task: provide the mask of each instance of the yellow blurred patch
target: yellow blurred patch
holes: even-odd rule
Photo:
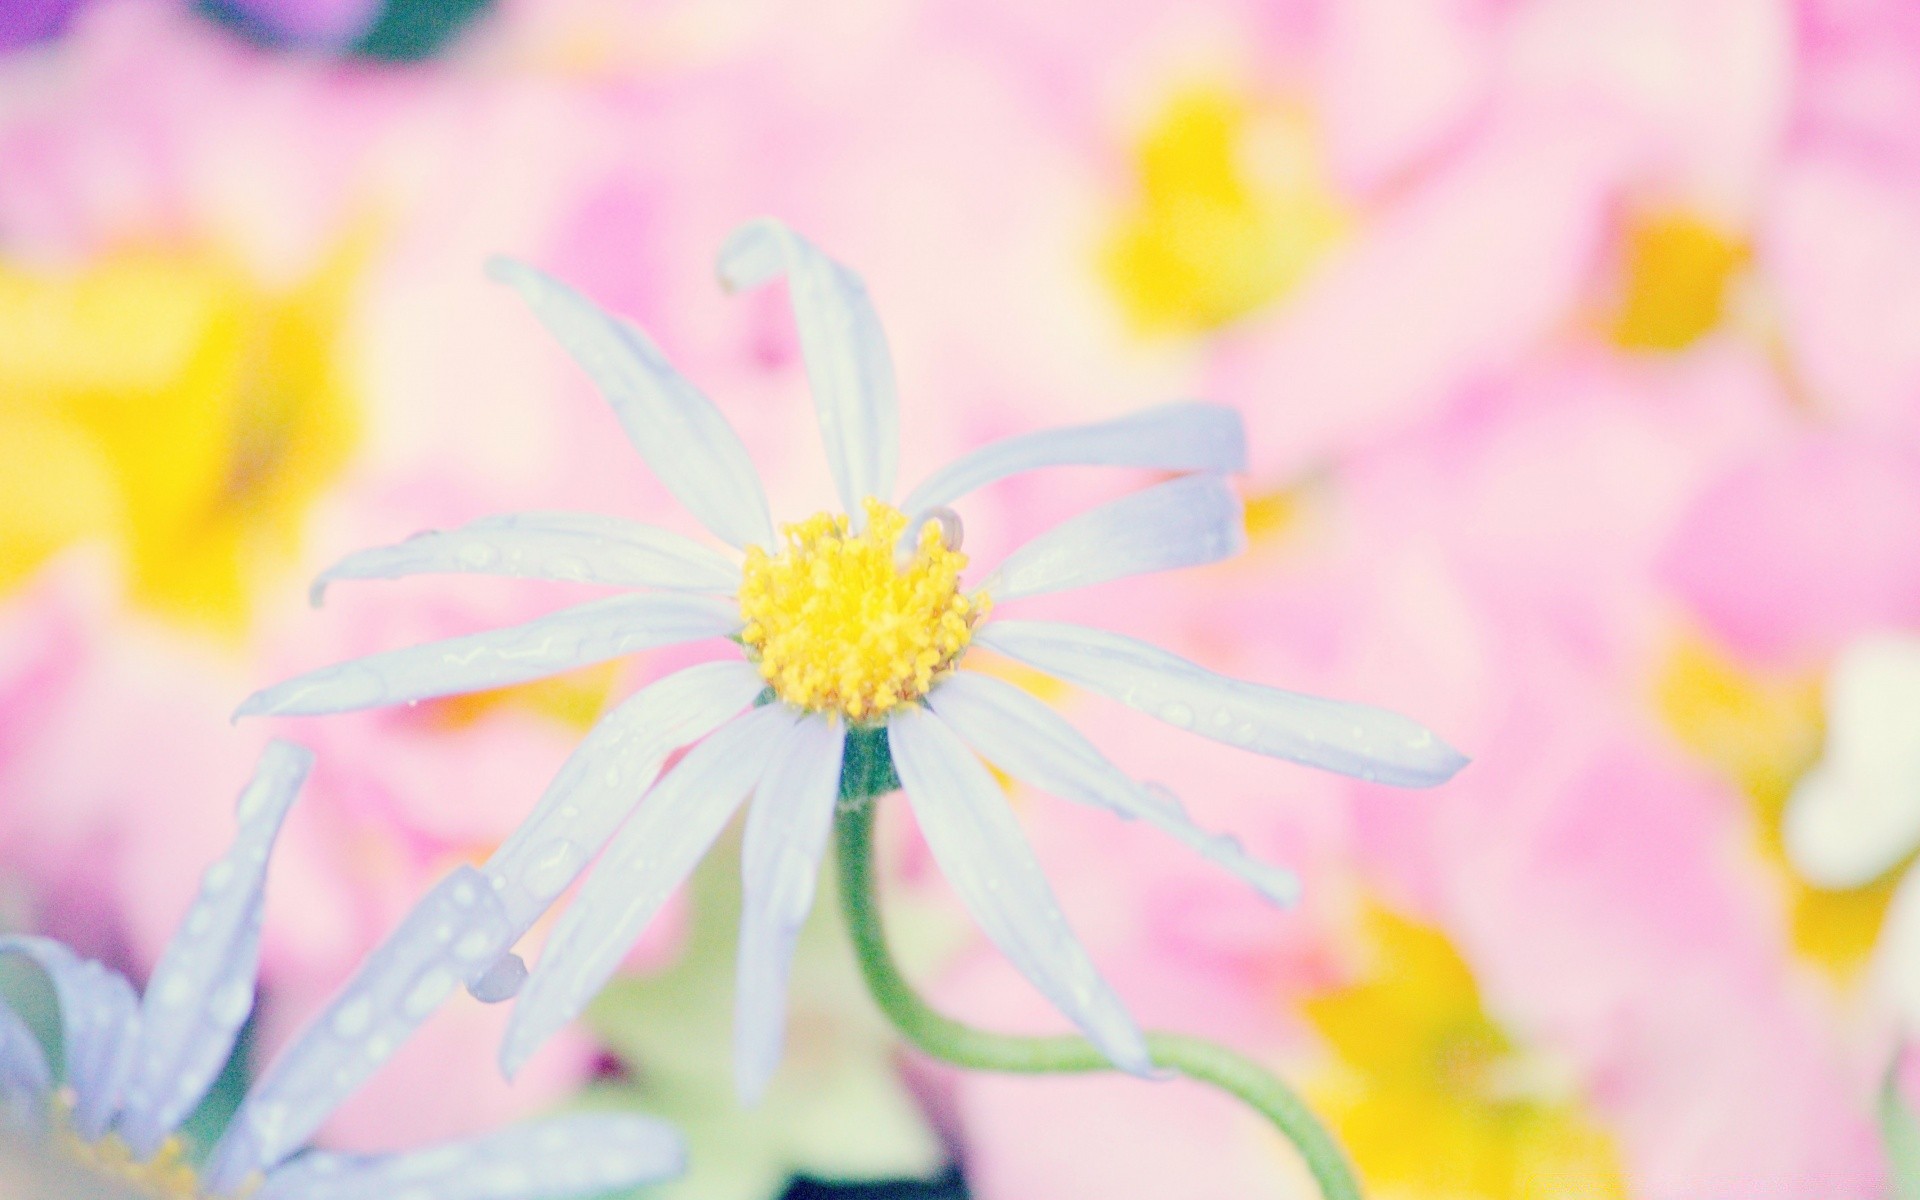
[[[1370,958],[1362,979],[1308,1000],[1302,1009],[1338,1059],[1338,1064],[1310,1093],[1352,1155],[1369,1196],[1426,1200],[1598,1200],[1626,1195],[1617,1155],[1606,1133],[1590,1121],[1574,1098],[1485,1014],[1471,971],[1442,932],[1375,906],[1364,915],[1363,934]]]
[[[1783,851],[1783,821],[1786,802],[1796,782],[1818,757],[1824,733],[1818,681],[1802,678],[1766,678],[1747,672],[1697,638],[1677,645],[1656,683],[1656,704],[1661,717],[1682,743],[1745,792],[1752,808],[1758,848],[1786,891],[1794,950],[1842,981],[1851,980],[1865,963],[1876,941],[1900,870],[1862,888],[1834,891],[1814,887],[1794,873]]]
[[[1631,222],[1626,232],[1625,279],[1618,312],[1612,317],[1612,337],[1622,348],[1671,352],[1684,348],[1720,324],[1731,279],[1747,260],[1747,247],[1704,220],[1680,211],[1646,215]]]
[[[507,709],[520,709],[549,719],[583,732],[592,726],[604,711],[618,673],[619,665],[608,661],[522,684],[444,697],[422,703],[415,711],[426,721],[438,727],[452,729],[470,727],[491,714]]]
[[[1346,232],[1348,220],[1319,158],[1311,127],[1302,113],[1260,107],[1224,89],[1200,86],[1177,93],[1146,134],[1137,153],[1138,196],[1102,256],[1105,273],[1133,325],[1142,333],[1190,333],[1216,328],[1287,294]]]
[[[338,345],[348,294],[363,255],[350,247],[298,289],[269,295],[215,255],[180,251],[127,251],[105,258],[78,274],[40,273],[0,264],[0,428],[10,463],[0,490],[0,589],[16,586],[52,553],[79,540],[104,539],[122,552],[134,602],[191,625],[235,634],[245,627],[252,590],[266,569],[293,561],[307,506],[342,469],[357,437],[357,419],[338,364]]]

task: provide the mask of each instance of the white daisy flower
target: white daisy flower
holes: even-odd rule
[[[657,1181],[679,1173],[685,1162],[680,1137],[664,1122],[636,1116],[584,1115],[530,1124],[478,1139],[393,1155],[361,1156],[299,1150],[323,1121],[378,1068],[461,981],[506,951],[515,936],[483,876],[471,866],[456,871],[422,901],[255,1083],[204,1164],[194,1162],[177,1131],[214,1082],[254,1004],[266,870],[281,824],[311,766],[309,752],[278,741],[270,745],[238,805],[238,833],[229,851],[204,872],[200,893],[156,965],[144,997],[121,975],[46,938],[0,937],[0,954],[27,958],[48,975],[60,1013],[65,1082],[59,1086],[41,1044],[12,1009],[0,1001],[0,1149],[47,1165],[37,1176],[61,1181],[55,1195],[127,1195],[166,1200],[553,1200]]]
[[[1799,780],[1785,813],[1785,844],[1791,862],[1811,883],[1828,888],[1858,888],[1886,874],[1920,850],[1920,637],[1879,633],[1851,643],[1839,656],[1826,683],[1826,731],[1823,758]],[[1909,870],[1895,892],[1877,952],[1881,978],[1911,1034],[1920,1034],[1920,872]]]
[[[1232,839],[1201,831],[1169,796],[1130,779],[1046,705],[1007,683],[964,669],[976,643],[1198,734],[1268,755],[1399,786],[1430,786],[1450,778],[1466,760],[1419,724],[1380,709],[1299,695],[1220,676],[1170,653],[1116,633],[1052,621],[987,621],[995,603],[1229,557],[1244,546],[1242,506],[1221,475],[1245,469],[1244,432],[1233,410],[1203,403],[1169,404],[1120,419],[1009,438],[963,456],[893,503],[898,417],[890,355],[861,279],[779,223],[765,219],[740,228],[720,251],[720,278],[735,290],[785,276],[832,475],[844,508],[776,529],[741,438],[644,334],[543,273],[511,261],[491,265],[599,385],[640,455],[675,495],[737,558],[676,534],[610,517],[555,512],[496,517],[350,556],[317,581],[459,572],[571,580],[638,589],[507,629],[400,650],[315,671],[254,694],[239,714],[317,714],[393,704],[522,682],[640,650],[710,638],[734,638],[743,659],[687,668],[638,692],[599,721],[528,818],[482,868],[522,931],[605,849],[601,861],[556,929],[518,1004],[502,1052],[509,1074],[592,999],[635,940],[750,795],[743,853],[745,904],[737,966],[735,1077],[743,1096],[758,1096],[782,1053],[785,985],[796,931],[809,909],[844,772],[852,794],[869,795],[896,770],[939,867],[995,945],[1118,1066],[1143,1075],[1152,1069],[1141,1033],[1071,932],[986,762],[1046,792],[1149,822],[1285,904],[1296,891],[1292,875],[1250,859]],[[1063,464],[1115,465],[1187,473],[1078,516],[1016,550],[982,582],[965,587],[954,499],[1020,471]],[[696,741],[683,760],[661,777],[668,755]]]

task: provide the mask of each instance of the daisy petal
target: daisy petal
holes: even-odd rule
[[[775,703],[752,710],[721,727],[687,753],[684,759],[646,794],[557,925],[511,1017],[501,1052],[502,1068],[510,1078],[538,1048],[584,1009],[617,967],[635,938],[686,878],[759,779],[776,748],[794,726],[795,714]]]
[[[320,1152],[306,1153],[273,1173],[252,1200],[404,1200],[407,1196],[441,1200],[561,1200],[610,1192],[671,1178],[685,1169],[686,1152],[681,1137],[669,1124],[638,1115],[580,1114],[520,1125],[483,1138],[394,1155],[363,1156]]]
[[[750,289],[784,273],[828,461],[842,502],[857,528],[864,515],[861,502],[869,496],[890,500],[895,481],[899,435],[894,373],[887,344],[862,279],[777,220],[759,219],[736,229],[723,246],[718,259],[722,283],[731,290]]]
[[[306,1142],[327,1117],[379,1067],[472,974],[499,957],[511,942],[512,928],[484,876],[471,866],[460,866],[434,887],[381,944],[371,951],[322,1012],[278,1055],[248,1094],[209,1161],[204,1180],[209,1194],[227,1194],[257,1171],[269,1171]]]
[[[768,764],[746,821],[742,857],[743,903],[737,969],[734,1071],[737,1091],[744,1103],[757,1103],[780,1060],[784,1041],[788,975],[797,934],[812,906],[820,863],[834,815],[846,738],[843,727],[818,714],[804,718]]]
[[[239,829],[229,850],[203,874],[199,895],[155,966],[143,999],[141,1041],[127,1087],[118,1129],[138,1158],[151,1156],[197,1103],[229,1057],[236,1035],[253,1008],[261,931],[263,889],[269,856],[286,815],[312,767],[312,753],[289,742],[270,742],[237,805]]]
[[[735,604],[720,598],[669,593],[616,596],[572,607],[523,624],[368,656],[310,672],[253,694],[236,710],[235,718],[256,715],[307,715],[342,712],[488,689],[529,681],[647,649],[727,635],[741,624]]]
[[[774,535],[762,487],[743,443],[718,409],[671,366],[657,346],[639,328],[606,313],[568,286],[525,264],[497,257],[488,263],[488,274],[518,291],[540,321],[585,370],[611,404],[630,441],[669,490],[714,535],[737,547],[774,544]]]
[[[695,540],[657,527],[596,514],[565,512],[536,512],[487,517],[451,531],[425,531],[395,545],[362,550],[347,557],[316,578],[309,598],[318,607],[329,585],[341,579],[393,579],[422,574],[479,574],[614,586],[733,594],[742,580],[739,567]]]
[[[889,746],[922,833],[942,871],[982,929],[1011,962],[1118,1067],[1145,1076],[1154,1070],[1143,1036],[1069,928],[1004,796],[985,766],[938,717],[923,710],[909,710],[888,723]]]
[[[1178,478],[1123,497],[1064,522],[1015,550],[982,587],[997,601],[1085,587],[1119,578],[1204,564],[1232,556],[1245,547],[1244,518],[1240,500],[1218,475],[1197,475]]]
[[[80,1136],[90,1141],[101,1137],[118,1111],[139,1041],[139,1015],[137,994],[125,978],[96,961],[82,959],[60,943],[40,937],[0,937],[0,956],[17,955],[37,964],[51,980],[59,1009],[66,1082],[75,1096],[74,1125]]]
[[[36,1131],[42,1127],[46,1114],[46,1103],[51,1087],[51,1070],[39,1041],[11,1007],[0,1000],[0,1133],[8,1126]]]
[[[1452,777],[1469,760],[1416,722],[1384,709],[1299,694],[1218,675],[1169,652],[1125,636],[1073,624],[1035,621],[1002,621],[983,626],[974,640],[1064,681],[1099,692],[1181,728],[1243,749],[1366,780],[1407,787],[1434,786]]]
[[[1025,471],[1057,465],[1111,465],[1183,472],[1237,473],[1246,471],[1247,452],[1243,425],[1238,411],[1218,404],[1187,402],[1157,406],[1110,421],[1034,432],[991,443],[953,461],[915,488],[900,507],[911,516],[948,504],[982,486]]]
[[[518,935],[530,927],[602,847],[645,792],[673,751],[701,738],[748,706],[765,685],[756,667],[739,660],[698,665],[659,680],[630,697],[596,723],[553,780],[537,805],[484,865]]]
[[[968,670],[949,677],[928,697],[929,706],[983,757],[1010,775],[1048,793],[1102,808],[1128,819],[1141,819],[1247,881],[1275,905],[1290,905],[1298,900],[1299,882],[1292,872],[1263,863],[1247,854],[1233,837],[1206,832],[1195,825],[1172,795],[1159,793],[1129,778],[1048,705],[1015,686]]]

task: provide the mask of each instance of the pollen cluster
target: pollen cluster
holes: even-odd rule
[[[837,713],[852,721],[871,722],[920,697],[955,663],[990,604],[984,595],[962,595],[957,578],[968,560],[943,542],[941,525],[931,521],[922,526],[907,560],[895,552],[908,520],[899,510],[872,498],[865,501],[866,528],[854,534],[847,516],[823,513],[783,529],[784,545],[777,554],[748,549],[739,599],[745,625],[740,638],[779,700],[804,710]]]
[[[72,1096],[63,1094],[54,1100],[51,1127],[54,1144],[69,1158],[87,1171],[149,1200],[203,1200],[199,1178],[187,1155],[186,1145],[177,1137],[169,1138],[151,1158],[141,1162],[120,1136],[110,1133],[92,1142],[81,1137],[72,1127]]]

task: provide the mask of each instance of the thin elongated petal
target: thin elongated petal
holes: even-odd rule
[[[704,736],[744,709],[765,686],[756,667],[739,660],[696,665],[650,685],[601,718],[563,766],[537,805],[484,866],[519,937],[533,924],[559,894],[573,882],[639,800],[673,751]]]
[[[889,747],[922,832],[941,870],[985,933],[1027,979],[1084,1032],[1117,1067],[1139,1074],[1151,1074],[1153,1066],[1141,1032],[1071,931],[1005,797],[983,764],[937,716],[923,710],[910,710],[889,722]]]
[[[269,744],[237,806],[238,832],[229,850],[203,873],[200,892],[154,969],[142,1003],[142,1035],[119,1120],[120,1133],[142,1159],[155,1152],[201,1098],[230,1055],[236,1035],[253,1008],[261,931],[263,891],[269,856],[283,821],[313,765],[313,754],[300,746],[278,741]]]
[[[757,1103],[780,1060],[784,1042],[787,984],[796,937],[812,906],[820,864],[837,801],[845,741],[844,727],[814,714],[803,720],[771,761],[759,785],[747,818],[742,853],[743,906],[737,968],[734,1070],[737,1091],[744,1103]]]
[[[1175,479],[1121,498],[1066,521],[1015,550],[983,587],[996,601],[1084,587],[1124,577],[1204,564],[1232,556],[1245,547],[1244,518],[1240,500],[1219,476],[1197,475]]]
[[[519,625],[378,654],[316,670],[254,693],[235,711],[236,718],[255,715],[307,715],[342,712],[488,689],[525,682],[643,650],[726,635],[741,625],[737,609],[731,602],[712,597],[662,593],[615,596],[576,606]]]
[[[39,1041],[11,1007],[0,1000],[0,1135],[9,1126],[34,1132],[43,1126],[51,1083],[51,1070]]]
[[[1251,751],[1367,780],[1405,787],[1430,787],[1450,779],[1469,760],[1415,721],[1383,709],[1299,694],[1218,675],[1169,652],[1125,636],[1073,624],[1033,621],[1007,621],[988,624],[976,634],[976,641],[1057,678],[1109,696],[1178,727]]]
[[[642,800],[558,924],[513,1013],[501,1050],[502,1068],[510,1078],[539,1047],[583,1010],[617,967],[632,942],[694,868],[755,784],[797,719],[786,707],[773,703],[737,717],[694,747]]]
[[[1248,469],[1244,427],[1236,409],[1198,401],[1159,405],[1115,420],[1023,434],[989,444],[951,462],[913,490],[901,506],[910,516],[951,502],[989,483],[1030,470],[1061,465],[1111,465],[1181,472],[1239,473]]]
[[[596,514],[564,512],[531,512],[483,518],[451,531],[425,531],[399,543],[355,552],[320,575],[313,584],[309,598],[318,607],[331,583],[345,579],[393,579],[422,574],[478,574],[639,588],[653,588],[732,595],[740,587],[740,567],[691,538],[652,526]]]
[[[378,947],[371,951],[322,1012],[282,1051],[249,1093],[211,1157],[205,1178],[208,1192],[225,1195],[257,1171],[268,1172],[305,1143],[326,1118],[380,1066],[471,975],[498,958],[510,943],[512,927],[481,872],[462,865],[437,884]]]
[[[52,983],[60,1014],[66,1083],[75,1094],[74,1126],[82,1137],[92,1141],[105,1132],[118,1111],[140,1038],[139,1000],[127,979],[96,961],[82,959],[62,944],[39,936],[0,937],[0,956],[15,955],[32,961],[46,973]]]
[[[1199,828],[1170,794],[1158,793],[1128,777],[1049,706],[1016,686],[967,670],[944,680],[928,698],[929,706],[983,757],[1010,775],[1044,791],[1111,811],[1125,818],[1143,820],[1244,879],[1275,904],[1289,905],[1298,900],[1299,884],[1292,872],[1255,860],[1230,836],[1210,833]]]
[[[580,1114],[520,1125],[490,1136],[397,1155],[363,1156],[316,1152],[306,1154],[273,1172],[253,1200],[567,1200],[598,1195],[671,1178],[685,1169],[686,1151],[680,1135],[667,1123],[638,1115]]]
[[[488,263],[488,274],[518,291],[540,321],[586,371],[611,404],[631,443],[676,498],[716,536],[736,547],[773,544],[774,534],[763,490],[743,443],[718,409],[672,367],[658,347],[636,326],[607,314],[570,287],[525,264],[497,257]]]
[[[889,501],[895,483],[898,449],[898,409],[893,368],[885,337],[862,279],[780,222],[766,218],[743,225],[728,238],[719,255],[719,273],[724,284],[731,290],[748,289],[784,273],[827,457],[842,503],[857,526],[863,518],[862,500],[870,496]]]

